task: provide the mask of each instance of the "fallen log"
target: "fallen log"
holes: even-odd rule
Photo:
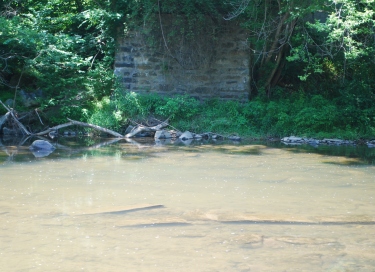
[[[59,129],[73,125],[72,121],[67,123],[58,125],[51,128],[49,128],[46,130],[35,134],[35,136],[42,136],[54,131],[55,131]]]
[[[124,136],[112,130],[108,129],[95,125],[87,123],[76,121],[72,120],[68,118],[69,121],[73,124],[83,126],[85,127],[89,127],[97,130],[100,131],[107,133],[116,137],[123,138]]]
[[[125,135],[125,138],[129,138],[133,137],[138,134],[142,132],[155,132],[160,130],[169,125],[168,122],[168,120],[165,121],[157,125],[152,127],[148,127],[141,125],[139,125],[132,129],[131,132]]]
[[[0,102],[3,106],[8,112],[14,120],[21,130],[22,129],[25,133],[27,135],[32,135],[32,133],[28,131],[24,125],[19,121],[15,115],[14,116],[13,110],[12,110],[9,108],[0,100]]]
[[[5,122],[6,122],[9,117],[10,113],[8,111],[4,116],[0,117],[0,129],[2,127]]]
[[[75,125],[77,125],[92,128],[99,131],[107,133],[114,136],[118,138],[123,138],[123,135],[120,134],[114,131],[95,125],[78,121],[73,120],[68,118],[69,122],[67,123],[58,125],[41,132],[34,134],[36,136],[40,136],[45,135],[51,132],[56,131],[59,129],[70,126]]]

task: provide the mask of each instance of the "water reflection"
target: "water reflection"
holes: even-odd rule
[[[330,146],[322,145],[318,146],[304,145],[293,146],[287,145],[277,142],[253,141],[232,142],[230,141],[192,141],[188,143],[183,141],[170,139],[160,140],[155,140],[151,138],[121,139],[113,139],[86,137],[62,137],[50,142],[59,150],[53,156],[51,151],[41,155],[41,151],[33,155],[38,158],[47,157],[54,158],[80,156],[81,152],[93,155],[113,155],[111,148],[115,149],[120,145],[133,145],[139,149],[133,149],[132,159],[142,158],[139,156],[144,152],[149,153],[153,153],[157,147],[169,149],[182,148],[186,146],[186,151],[194,150],[194,152],[205,152],[205,150],[213,151],[228,154],[261,155],[264,148],[280,148],[289,152],[297,154],[302,153],[313,153],[328,156],[335,156],[345,158],[340,161],[326,161],[323,163],[331,163],[345,166],[350,165],[363,165],[375,163],[375,148],[369,148],[365,145],[353,146]],[[11,137],[13,138],[0,139],[0,162],[10,161],[27,160],[33,159],[29,156],[24,157],[29,153],[26,149],[36,139],[30,138],[22,138],[22,139]],[[143,149],[149,149],[147,152]],[[102,148],[107,146],[110,148]],[[19,158],[16,157],[19,153]]]
[[[267,271],[375,271],[374,213],[375,169],[372,165],[350,163],[363,159],[312,152],[308,149],[280,148],[263,143],[232,145],[224,141],[218,144],[201,142],[187,146],[182,143],[162,145],[137,139],[133,141],[120,140],[113,142],[107,138],[104,145],[102,139],[82,138],[80,143],[71,138],[58,140],[58,149],[46,158],[35,158],[28,149],[29,141],[23,146],[3,146],[1,153],[0,176],[0,266],[3,271]],[[7,161],[9,154],[13,154],[13,160]]]

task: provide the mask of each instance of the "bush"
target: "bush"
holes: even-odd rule
[[[87,120],[92,123],[114,129],[120,129],[131,119],[144,119],[151,115],[163,120],[169,118],[170,124],[180,130],[190,130],[198,133],[210,131],[223,134],[237,133],[241,135],[255,137],[259,135],[280,137],[292,135],[311,137],[329,137],[356,138],[364,136],[374,136],[375,118],[375,111],[372,107],[363,110],[357,105],[346,101],[343,107],[343,101],[327,99],[320,95],[307,96],[302,93],[293,95],[288,98],[281,98],[269,101],[260,98],[244,103],[214,99],[204,102],[200,102],[188,96],[165,97],[154,94],[144,95],[117,90],[110,98],[106,97],[93,105],[93,109]],[[364,124],[359,127],[359,123]]]

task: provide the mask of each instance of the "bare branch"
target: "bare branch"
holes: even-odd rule
[[[91,128],[107,133],[116,137],[123,138],[123,135],[120,134],[116,132],[99,126],[87,123],[77,121],[73,120],[72,120],[68,118],[69,121],[73,124]]]
[[[20,122],[19,121],[15,115],[14,116],[13,110],[9,109],[0,99],[0,102],[3,106],[11,115],[14,120],[19,127],[24,131],[26,135],[32,135],[32,133],[28,131],[24,125]]]
[[[167,126],[168,126],[168,120],[167,120],[157,125],[152,127],[148,127],[141,125],[139,125],[133,129],[130,133],[126,134],[125,137],[128,138],[134,137],[136,135],[141,132],[153,132],[158,131]]]
[[[234,0],[234,2],[229,3],[233,6],[234,10],[228,14],[228,15],[223,18],[226,20],[231,20],[237,17],[244,12],[246,8],[250,2],[252,0]]]

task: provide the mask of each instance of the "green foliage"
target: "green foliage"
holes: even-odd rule
[[[118,93],[110,99],[107,97],[96,103],[92,115],[88,117],[88,121],[95,124],[119,130],[125,127],[128,120],[142,120],[153,115],[162,120],[170,117],[170,124],[181,130],[190,130],[198,133],[211,131],[223,134],[237,133],[241,135],[252,136],[264,135],[281,137],[292,135],[299,135],[309,137],[340,137],[347,138],[370,137],[375,135],[375,110],[369,105],[365,110],[363,104],[359,103],[355,104],[352,100],[329,100],[320,95],[307,96],[303,93],[297,93],[289,97],[266,101],[259,98],[244,104],[234,101],[213,100],[201,102],[187,96],[165,97],[154,95],[143,95],[132,93]]]
[[[43,1],[11,1],[5,6],[12,11],[12,16],[0,16],[0,58],[0,83],[5,91],[14,91],[15,85],[10,82],[12,78],[27,78],[32,80],[20,81],[18,88],[34,91],[42,88],[44,96],[41,106],[45,111],[52,111],[51,118],[52,123],[63,121],[66,117],[82,119],[82,108],[89,108],[93,101],[111,93],[113,88],[114,78],[112,66],[114,57],[117,25],[122,17],[111,4],[111,1],[105,1],[99,4],[94,1],[76,1],[47,0]]]
[[[125,93],[118,87],[113,74],[113,66],[117,33],[120,27],[127,29],[143,27],[151,35],[156,28],[160,29],[159,13],[170,14],[174,25],[164,34],[174,56],[188,54],[185,60],[199,55],[187,52],[200,49],[198,36],[213,40],[223,21],[238,8],[236,4],[242,1],[210,0],[139,0],[95,1],[59,0],[0,1],[0,96],[3,100],[14,97],[15,92],[21,88],[31,92],[41,88],[44,94],[40,108],[46,112],[52,124],[63,123],[68,118],[89,121],[102,126],[120,129],[131,119],[144,118],[150,114],[163,118],[169,118],[172,123],[181,130],[188,129],[199,132],[212,130],[224,133],[261,134],[280,136],[295,134],[314,136],[340,134],[352,137],[374,135],[375,127],[374,91],[375,85],[374,53],[375,1],[340,0],[288,1],[250,1],[246,8],[232,18],[247,31],[250,49],[251,80],[255,99],[245,104],[234,102],[214,100],[201,103],[187,96],[165,97]],[[174,51],[173,44],[186,48],[192,45],[194,50]],[[16,109],[21,109],[17,99]]]

